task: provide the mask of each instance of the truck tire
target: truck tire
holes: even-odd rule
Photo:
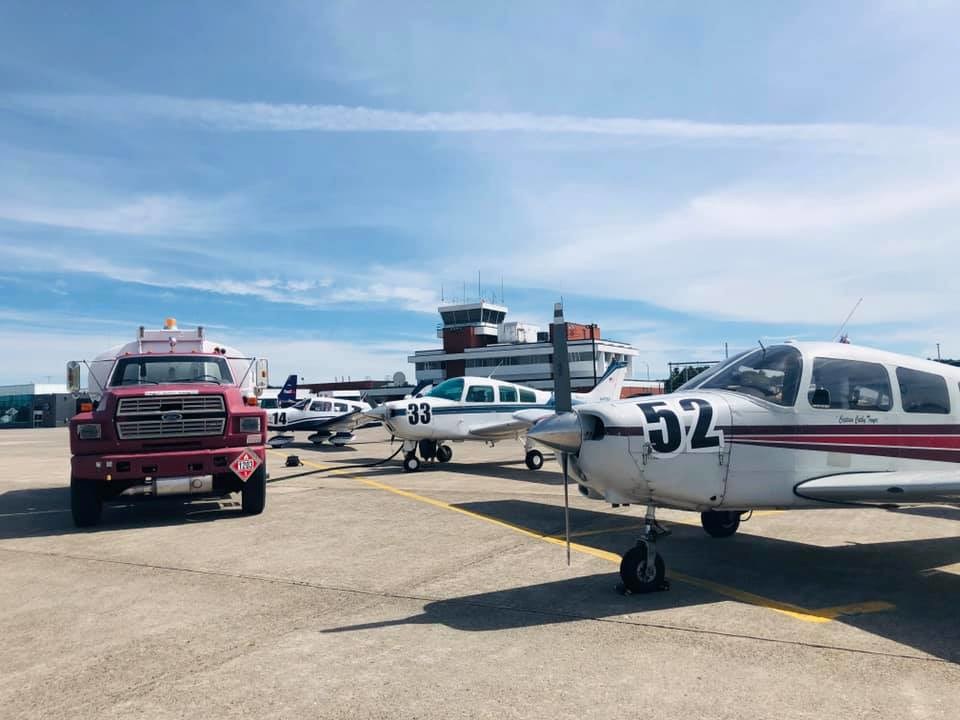
[[[246,481],[241,492],[241,505],[243,514],[250,515],[254,515],[262,513],[265,507],[266,493],[266,467],[262,464]]]
[[[102,509],[102,500],[100,494],[99,481],[82,479],[71,476],[71,508],[73,520],[76,527],[91,527],[97,525],[101,519]]]

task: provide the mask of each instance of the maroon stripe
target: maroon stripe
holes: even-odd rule
[[[857,455],[865,455],[960,463],[960,451],[929,448],[888,448],[861,446],[818,444],[788,443],[774,441],[764,442],[757,442],[741,439],[733,439],[732,442],[739,445],[750,445],[758,447],[768,447],[825,452],[834,452]]]
[[[645,432],[644,428],[639,426],[627,427],[608,427],[604,428],[607,435],[622,436],[643,436]]]
[[[930,434],[960,434],[960,423],[956,424],[918,425],[895,424],[859,425],[820,424],[816,425],[790,425],[730,426],[719,428],[732,436],[742,435],[827,434],[899,434],[903,435]]]

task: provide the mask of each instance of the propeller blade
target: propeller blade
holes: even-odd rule
[[[570,566],[571,562],[570,528],[569,511],[568,467],[568,454],[562,453],[562,463],[564,483],[564,506],[567,565]]]

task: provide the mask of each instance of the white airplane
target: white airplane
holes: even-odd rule
[[[0,416],[0,424],[8,424],[14,422],[18,413],[19,412],[17,408],[13,408],[11,407]]]
[[[589,404],[537,423],[528,436],[567,455],[569,472],[584,495],[616,504],[647,504],[646,530],[636,547],[624,553],[619,571],[624,585],[631,592],[647,592],[663,587],[664,563],[655,546],[656,537],[664,533],[655,520],[656,507],[700,511],[703,529],[714,538],[734,535],[744,512],[757,509],[826,508],[960,502],[960,370],[940,363],[839,343],[789,343],[746,352],[702,373],[672,393],[651,399]]]
[[[380,425],[364,415],[372,409],[367,402],[329,397],[315,397],[301,400],[289,407],[268,411],[268,429],[280,433],[267,441],[274,448],[284,447],[294,441],[293,432],[298,431],[309,431],[308,440],[315,444],[321,444],[327,439],[332,445],[343,446],[353,439],[355,429]]]
[[[367,417],[381,420],[394,436],[403,440],[404,459],[403,468],[408,472],[417,470],[421,463],[417,456],[418,450],[423,460],[445,462],[452,458],[453,452],[447,441],[481,441],[493,444],[498,440],[519,439],[535,420],[554,415],[552,393],[490,378],[467,376],[447,379],[421,397],[387,402],[365,413]],[[628,364],[620,362],[611,364],[594,389],[587,393],[573,393],[573,403],[580,403],[619,399]],[[543,454],[527,441],[525,447],[525,460],[529,469],[536,470],[543,466]]]

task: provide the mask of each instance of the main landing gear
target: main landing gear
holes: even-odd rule
[[[736,533],[741,522],[741,513],[733,511],[708,511],[701,513],[701,523],[704,530],[713,537],[718,538],[722,538],[729,537]]]
[[[405,472],[413,472],[419,469],[421,465],[421,459],[426,462],[434,460],[439,463],[449,462],[453,456],[453,450],[449,445],[441,444],[433,440],[422,440],[418,442],[412,441],[404,441],[404,453],[403,468]],[[416,457],[419,451],[420,458]]]
[[[538,470],[543,466],[544,460],[542,453],[534,448],[526,452],[525,463],[530,470]]]

